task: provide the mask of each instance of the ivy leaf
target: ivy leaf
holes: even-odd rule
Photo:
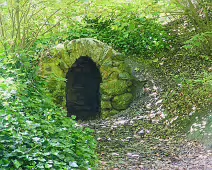
[[[153,60],[154,63],[158,62],[158,58],[157,58]]]
[[[77,163],[75,162],[71,162],[70,161],[69,166],[76,168],[78,167]]]
[[[13,160],[13,161],[15,168],[18,168],[23,164],[21,163],[17,160]]]
[[[129,26],[129,28],[131,31],[135,29],[135,24],[134,23],[130,23]]]

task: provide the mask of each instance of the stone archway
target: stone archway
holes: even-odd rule
[[[73,110],[66,107],[67,106],[66,88],[67,82],[70,82],[68,77],[70,72],[78,68],[77,65],[83,55],[87,60],[91,60],[99,70],[101,77],[100,89],[101,97],[100,104],[98,109],[101,109],[101,116],[104,118],[116,114],[125,109],[129,106],[133,99],[132,90],[132,80],[131,71],[126,63],[125,64],[124,58],[125,58],[122,54],[117,52],[110,47],[106,44],[94,39],[90,38],[83,38],[65,42],[50,49],[42,55],[41,68],[41,72],[44,77],[48,77],[49,87],[50,91],[54,97],[56,103],[61,106],[61,105],[65,108],[72,114]],[[76,94],[71,97],[76,97]],[[85,71],[86,75],[89,73]],[[83,73],[82,69],[80,72]]]
[[[85,120],[94,118],[99,117],[101,110],[101,98],[100,91],[101,75],[99,70],[96,65],[92,60],[91,58],[84,56],[83,56],[76,60],[76,61],[69,70],[66,76],[67,81],[66,84],[66,105],[69,118],[72,115],[76,115],[77,119]]]

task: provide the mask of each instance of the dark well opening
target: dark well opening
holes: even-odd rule
[[[98,68],[94,62],[89,57],[85,57],[83,56],[76,60],[76,61],[69,70],[66,76],[67,80],[66,87],[66,104],[69,118],[72,115],[76,115],[76,118],[82,120],[86,120],[95,118],[98,116],[100,116],[101,108],[100,84],[102,80],[100,72]]]

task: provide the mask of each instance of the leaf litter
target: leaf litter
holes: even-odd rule
[[[200,143],[196,141],[191,141],[187,140],[186,135],[169,133],[169,129],[164,121],[166,115],[163,108],[163,101],[160,96],[161,88],[157,86],[155,82],[152,79],[141,91],[141,95],[135,100],[127,110],[123,111],[119,114],[104,120],[99,119],[97,120],[92,120],[80,123],[82,126],[89,127],[95,131],[95,135],[98,142],[98,149],[97,149],[100,159],[99,170],[173,170],[212,170],[212,150],[207,149]]]

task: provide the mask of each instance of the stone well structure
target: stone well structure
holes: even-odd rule
[[[43,56],[41,62],[41,72],[43,76],[47,77],[50,91],[55,98],[55,102],[61,105],[68,110],[68,116],[75,115],[80,119],[88,119],[100,115],[104,118],[116,114],[120,111],[125,109],[129,106],[133,99],[132,90],[132,78],[130,68],[125,64],[123,55],[114,50],[106,44],[91,38],[83,38],[70,41],[67,41],[63,44],[59,44],[48,51]]]

